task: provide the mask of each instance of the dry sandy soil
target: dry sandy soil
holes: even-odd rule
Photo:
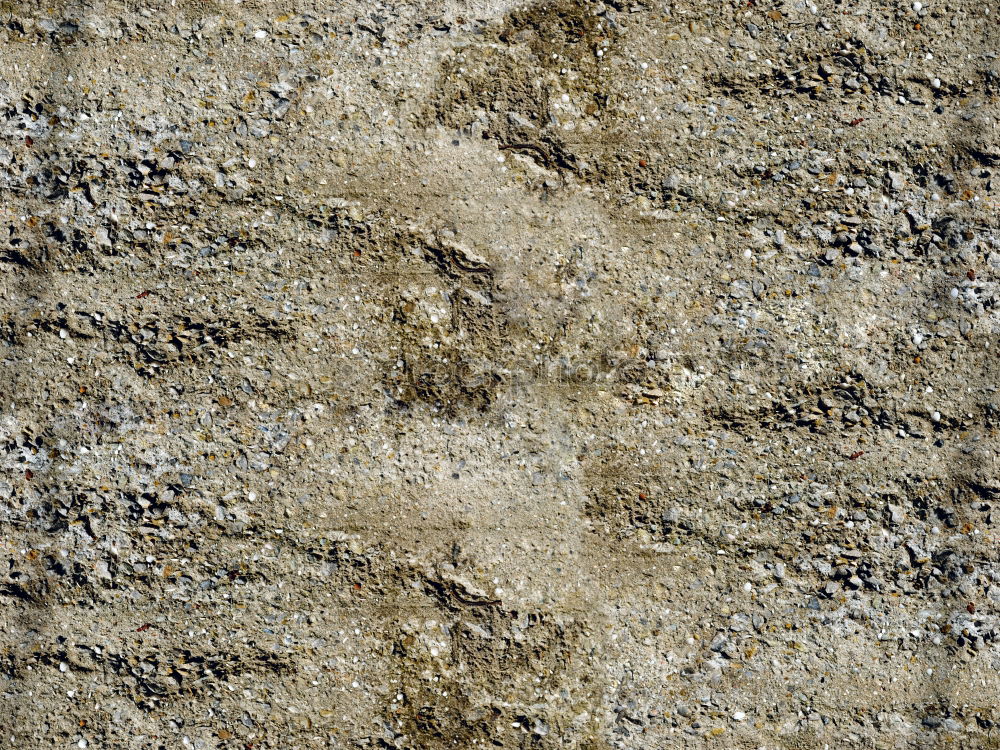
[[[1000,477],[997,473],[1000,304],[1000,8],[970,0],[675,3],[475,0],[428,2],[99,2],[0,3],[0,748],[301,750],[315,748],[984,748],[1000,746]]]

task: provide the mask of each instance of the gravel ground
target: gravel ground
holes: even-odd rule
[[[690,3],[464,0],[284,4],[267,0],[39,4],[0,2],[0,546],[0,747],[242,750],[328,748],[1000,748],[1000,480],[998,476],[1000,285],[1000,8],[968,0]]]

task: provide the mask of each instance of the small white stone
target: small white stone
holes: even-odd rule
[[[744,721],[746,717],[745,712],[741,711],[737,711],[732,714],[733,720],[739,722]]]
[[[254,37],[259,40],[265,39],[267,36],[267,32],[261,29],[255,32]]]
[[[923,8],[923,4],[918,1],[913,3],[912,7],[915,12],[919,12]]]

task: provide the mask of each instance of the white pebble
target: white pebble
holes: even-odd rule
[[[919,12],[923,7],[922,3],[918,1],[913,3],[912,7],[915,12]]]

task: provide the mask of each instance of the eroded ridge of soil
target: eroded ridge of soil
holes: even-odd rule
[[[173,3],[0,3],[0,747],[242,750],[332,748],[986,748],[1000,745],[1000,607],[997,350],[1000,327],[1000,9],[964,0],[917,2],[457,2],[294,4],[179,0]]]

